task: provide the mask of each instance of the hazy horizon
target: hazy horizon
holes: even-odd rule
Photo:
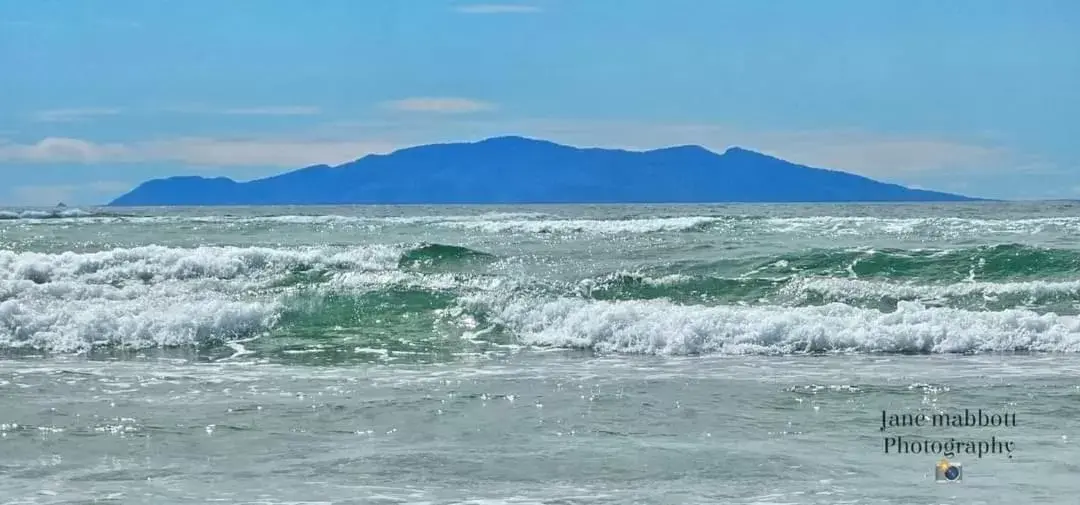
[[[1079,4],[1057,0],[962,2],[712,2],[627,0],[615,11],[599,3],[548,0],[484,3],[436,0],[406,4],[327,0],[316,7],[290,1],[262,1],[257,9],[205,0],[151,4],[129,0],[86,6],[0,0],[0,65],[9,70],[0,86],[0,159],[7,189],[0,192],[0,205],[96,204],[147,180],[176,174],[251,180],[314,164],[333,164],[409,146],[517,134],[578,146],[642,149],[691,144],[717,151],[735,145],[801,164],[848,172],[909,187],[999,199],[1068,199],[1080,197],[1080,147],[1072,140],[1073,119],[1079,115],[1080,61]]]

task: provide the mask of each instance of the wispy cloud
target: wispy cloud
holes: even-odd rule
[[[533,14],[542,12],[541,8],[533,5],[513,4],[470,4],[456,7],[455,10],[460,13],[471,14]]]
[[[444,114],[457,114],[478,112],[495,109],[495,105],[490,103],[472,99],[452,97],[414,97],[387,102],[383,104],[386,108],[400,111],[437,113]]]
[[[121,144],[99,143],[79,139],[58,137],[50,137],[33,144],[22,144],[6,142],[0,142],[0,162],[43,163],[96,163],[121,159],[128,154],[128,148]]]
[[[120,114],[122,110],[118,108],[112,108],[92,107],[90,108],[77,108],[44,110],[34,113],[33,120],[41,122],[72,122],[85,121],[96,117],[107,116],[112,116]]]
[[[314,164],[339,164],[373,153],[386,153],[402,147],[426,143],[469,140],[514,133],[582,147],[603,147],[641,150],[693,143],[720,153],[732,146],[744,147],[806,165],[847,171],[883,180],[932,186],[948,180],[987,180],[1003,174],[1053,174],[1056,166],[999,144],[986,144],[968,140],[913,136],[896,136],[854,131],[752,131],[714,124],[689,124],[583,120],[471,120],[420,115],[368,123],[326,125],[324,131],[311,131],[303,135],[280,137],[214,138],[190,137],[124,142],[97,142],[86,139],[55,137],[32,143],[3,142],[0,138],[0,162],[101,164],[106,163],[171,163],[202,167],[271,167],[294,168]],[[462,104],[436,99],[416,99],[396,103],[408,110],[440,111],[470,109]]]
[[[233,166],[258,166],[294,168],[307,165],[344,163],[368,154],[389,152],[398,145],[375,140],[335,140],[266,138],[244,139],[180,138],[123,143],[101,143],[82,139],[53,137],[31,144],[0,143],[0,162],[97,164],[104,163],[176,163],[207,168]]]

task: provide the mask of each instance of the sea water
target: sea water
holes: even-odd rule
[[[727,504],[926,504],[1075,503],[1080,492],[1080,205],[1064,203],[845,205],[362,207],[0,209],[0,503]],[[882,419],[937,419],[979,411],[1012,419],[1012,425],[894,425]],[[935,465],[944,458],[963,465],[961,482],[935,483]],[[1001,450],[968,452],[990,442]]]

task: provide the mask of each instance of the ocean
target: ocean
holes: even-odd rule
[[[471,504],[1075,504],[1080,485],[1080,203],[857,204],[853,205],[524,206],[0,209],[0,503]],[[962,470],[958,482],[936,482],[937,463]]]

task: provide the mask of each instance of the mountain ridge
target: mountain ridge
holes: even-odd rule
[[[263,178],[242,182],[226,177],[178,176],[149,180],[111,201],[109,206],[289,205],[388,204],[672,203],[918,202],[975,201],[982,199],[941,192],[909,188],[833,169],[810,167],[733,145],[720,154],[698,145],[680,145],[642,151],[592,147],[582,148],[519,136],[500,136],[474,141],[416,145],[385,154],[370,154],[340,165],[317,164]]]

